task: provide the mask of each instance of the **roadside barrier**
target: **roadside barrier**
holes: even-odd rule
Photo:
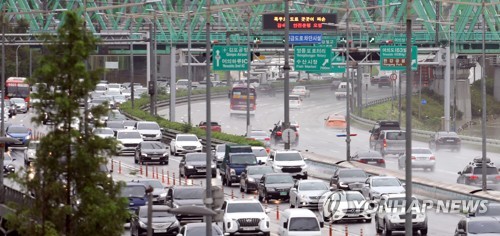
[[[332,224],[330,221],[329,226],[329,236],[333,236],[333,233]]]
[[[162,182],[164,185],[165,181],[165,179],[164,176],[165,178],[164,174],[164,170],[162,167]],[[167,174],[168,174],[168,173],[167,172]],[[168,177],[167,178],[168,180]]]
[[[172,173],[173,185],[176,185],[175,172]]]
[[[234,191],[235,190],[231,189],[231,199],[234,199]]]
[[[346,223],[345,228],[345,236],[349,236],[348,230],[348,226]]]
[[[280,219],[279,204],[277,204],[276,207],[276,219],[279,220]]]
[[[119,161],[119,171],[118,171],[120,175],[122,173],[121,168],[121,161]]]
[[[148,169],[148,164],[146,164],[146,169],[145,176],[148,177],[148,171],[149,167]]]

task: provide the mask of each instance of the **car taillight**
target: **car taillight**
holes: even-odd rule
[[[362,159],[357,162],[363,163],[367,163],[367,160],[364,160]]]
[[[497,180],[500,180],[500,175],[498,175],[494,178]]]
[[[270,152],[270,148],[267,148],[265,149],[268,155]]]
[[[387,142],[385,138],[383,141],[383,146],[386,147],[387,147]]]
[[[411,157],[412,160],[416,160],[416,157],[414,156]]]
[[[430,160],[435,160],[435,156],[430,156]]]
[[[472,180],[477,180],[478,178],[478,176],[474,175],[469,176],[469,179]]]
[[[385,163],[385,160],[384,159],[380,159],[376,161],[378,162],[376,163],[382,163],[380,164]]]
[[[281,136],[282,134],[282,132],[281,131],[277,131],[276,134],[277,136]]]
[[[266,137],[266,138],[263,140],[268,141],[271,139]]]

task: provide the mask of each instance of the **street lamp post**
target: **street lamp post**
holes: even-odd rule
[[[283,66],[284,74],[284,121],[283,128],[288,129],[290,124],[289,109],[289,91],[290,87],[289,80],[289,73],[290,69],[289,58],[289,26],[290,22],[289,15],[289,0],[284,0],[285,30],[284,38],[285,36],[284,55],[284,68]],[[290,150],[290,143],[286,141],[284,146],[285,150]]]
[[[190,12],[187,13],[188,34],[188,97],[187,95],[188,103],[188,124],[190,125],[192,124],[191,115],[191,102],[192,84],[192,75],[191,56],[191,46],[192,48],[191,41],[191,19]],[[207,80],[207,86],[211,86],[208,82],[208,77]],[[169,85],[172,86],[174,85]]]
[[[487,190],[487,177],[486,154],[486,82],[485,69],[486,65],[485,56],[486,58],[485,51],[485,33],[486,29],[485,8],[485,0],[482,0],[482,7],[481,11],[482,15],[482,68],[481,83],[482,105],[482,119],[481,123],[482,139],[482,190],[483,192]]]
[[[347,69],[346,77],[347,81],[346,86],[346,91],[347,89],[346,95],[347,99],[346,100],[346,160],[349,161],[351,160],[350,147],[351,138],[350,137],[350,103],[350,81],[349,50],[349,36],[350,32],[349,23],[350,12],[349,5],[349,1],[346,1],[347,8],[345,9],[347,10],[346,15],[346,46],[345,50],[346,60],[346,71]]]
[[[19,70],[18,54],[18,52],[19,48],[23,45],[18,45],[16,49],[16,77],[19,77],[18,72],[19,72],[18,68]]]
[[[247,135],[249,135],[251,130],[250,129],[250,81],[251,63],[253,56],[253,52],[251,51],[250,42],[250,12],[248,12],[248,17],[247,38],[247,48],[249,57],[248,59],[248,63],[246,84],[247,88],[246,105],[246,130]]]

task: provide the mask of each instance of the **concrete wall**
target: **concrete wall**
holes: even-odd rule
[[[470,87],[469,80],[457,80],[457,89],[456,87],[457,92],[456,101],[457,107],[463,114],[462,119],[457,121],[457,127],[468,121],[472,120],[471,107],[471,100]],[[431,86],[431,89],[442,96],[444,96],[444,79],[435,79]],[[453,106],[454,100],[454,82],[455,81],[451,80],[451,97],[450,101]],[[451,118],[454,114],[450,114]]]
[[[171,76],[170,69],[171,71],[171,56],[169,55],[162,55],[158,58],[159,62],[159,70],[158,72],[159,78],[170,78]],[[193,81],[199,81],[203,80],[206,76],[206,67],[204,66],[192,66],[192,77]],[[187,71],[187,64],[186,66],[182,66],[178,65],[177,67],[176,65],[176,79],[187,79],[188,76]],[[177,62],[179,61],[179,57],[177,54],[176,58]]]

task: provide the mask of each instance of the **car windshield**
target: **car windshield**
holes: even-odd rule
[[[365,200],[365,199],[361,193],[357,192],[356,193],[352,192],[348,192],[345,194],[345,198],[342,198],[343,201],[361,201]]]
[[[468,233],[471,234],[500,234],[500,221],[470,221],[468,224]]]
[[[292,217],[289,223],[289,231],[320,231],[319,225],[317,219],[312,217]]]
[[[296,86],[295,85],[294,90],[305,90],[305,87],[303,86]]]
[[[225,152],[225,145],[217,145],[216,148],[216,152]]]
[[[121,196],[124,197],[145,197],[146,193],[145,194],[146,188],[143,186],[138,185],[136,186],[126,186],[123,188],[122,189]]]
[[[153,209],[152,214],[153,218],[176,217],[172,214],[164,211],[155,211],[154,206]],[[146,211],[145,209],[144,211],[142,207],[139,213],[139,217],[142,218],[147,218],[147,214],[148,212],[146,207]]]
[[[362,170],[342,170],[344,171],[340,171],[339,176],[343,178],[355,178],[357,177],[362,178],[367,177],[365,172]]]
[[[115,95],[112,97],[116,100],[126,100],[126,97],[123,95]]]
[[[412,149],[412,154],[432,154],[431,150],[430,149],[426,149],[424,148],[422,149]]]
[[[179,189],[174,191],[174,199],[182,200],[187,199],[203,199],[203,197],[204,189],[200,188],[187,188],[183,189]]]
[[[365,153],[360,153],[359,152],[358,157],[363,158],[378,157],[382,157],[380,153],[378,152],[363,152]]]
[[[140,180],[139,183],[141,183],[145,185],[146,186],[150,186],[154,188],[162,188],[163,190],[164,186],[163,186],[160,181],[152,180]]]
[[[107,90],[107,86],[105,85],[97,85],[95,89],[95,91],[106,91]]]
[[[256,212],[263,212],[263,209],[260,203],[232,203],[227,205],[227,213],[237,213]]]
[[[12,98],[10,99],[13,103],[17,104],[21,104],[25,103],[24,99],[18,98]]]
[[[96,128],[94,131],[95,134],[106,134],[113,135],[114,133],[112,129],[100,128]]]
[[[91,103],[96,104],[98,105],[103,104],[106,102],[108,102],[108,100],[106,99],[93,99],[91,102]]]
[[[177,80],[177,85],[186,85],[187,86],[189,84],[187,80],[179,80],[178,82]]]
[[[257,164],[257,161],[255,155],[251,154],[237,154],[231,156],[231,163],[236,164]]]
[[[142,139],[142,137],[140,133],[136,132],[118,132],[117,137],[117,139]]]
[[[189,226],[186,231],[185,236],[195,236],[206,235],[206,227],[204,226]],[[219,228],[218,228],[214,226],[212,228],[212,234],[213,236],[217,236],[222,235],[222,233]]]
[[[481,211],[476,212],[475,216],[500,216],[500,205],[496,205],[488,204],[485,212],[479,212]]]
[[[251,131],[250,136],[253,137],[266,137],[268,136],[266,132],[262,131]]]
[[[391,198],[387,200],[386,204],[388,208],[392,209],[401,208],[405,208],[405,204],[406,200],[403,196],[402,198],[398,197],[399,198]],[[414,201],[415,203],[415,207],[418,207],[419,205],[418,201]],[[413,200],[417,200],[416,198],[412,198]]]
[[[272,168],[273,167],[268,167],[266,166],[262,167],[258,166],[260,167],[251,168],[247,169],[248,175],[263,175],[267,173],[272,173],[274,172]]]
[[[497,175],[499,173],[497,168],[495,167],[487,167],[487,175]],[[481,175],[482,173],[482,167],[476,167],[475,169],[474,167],[473,174]]]
[[[373,187],[377,187],[392,186],[399,186],[401,185],[399,181],[400,180],[398,180],[394,178],[375,178],[377,179],[373,179],[372,184]]]
[[[318,181],[319,182],[306,182],[300,183],[299,188],[300,191],[307,191],[324,190],[328,190],[328,188],[326,184]]]
[[[387,132],[386,137],[386,139],[391,140],[405,140],[406,138],[405,132]]]
[[[293,153],[282,153],[276,154],[275,161],[301,161],[302,159],[301,155],[299,153],[295,153],[291,152]]]
[[[124,122],[123,120],[123,125],[126,126],[135,126],[136,122],[137,121],[129,120],[125,120]]]
[[[260,157],[266,157],[267,155],[267,151],[264,149],[252,149],[253,154],[255,154],[255,156]]]
[[[110,84],[109,83],[108,88],[112,89],[110,88],[116,89],[120,89],[121,85],[119,84]]]
[[[191,155],[186,155],[186,162],[201,162],[206,161],[206,155],[204,154],[189,154]]]
[[[27,133],[29,132],[28,128],[19,126],[12,126],[8,128],[8,132],[11,133]]]
[[[106,125],[107,127],[112,128],[124,128],[123,123],[121,122],[107,122]]]
[[[159,130],[160,128],[158,124],[154,123],[141,123],[137,124],[137,129],[140,130]]]
[[[166,147],[163,143],[159,142],[145,142],[141,143],[141,148],[144,149],[165,149]]]
[[[289,175],[268,175],[265,180],[267,184],[271,184],[288,183],[293,184],[294,182],[293,177]]]
[[[195,142],[199,140],[198,139],[197,136],[191,135],[180,135],[176,137],[177,141],[191,141]]]

